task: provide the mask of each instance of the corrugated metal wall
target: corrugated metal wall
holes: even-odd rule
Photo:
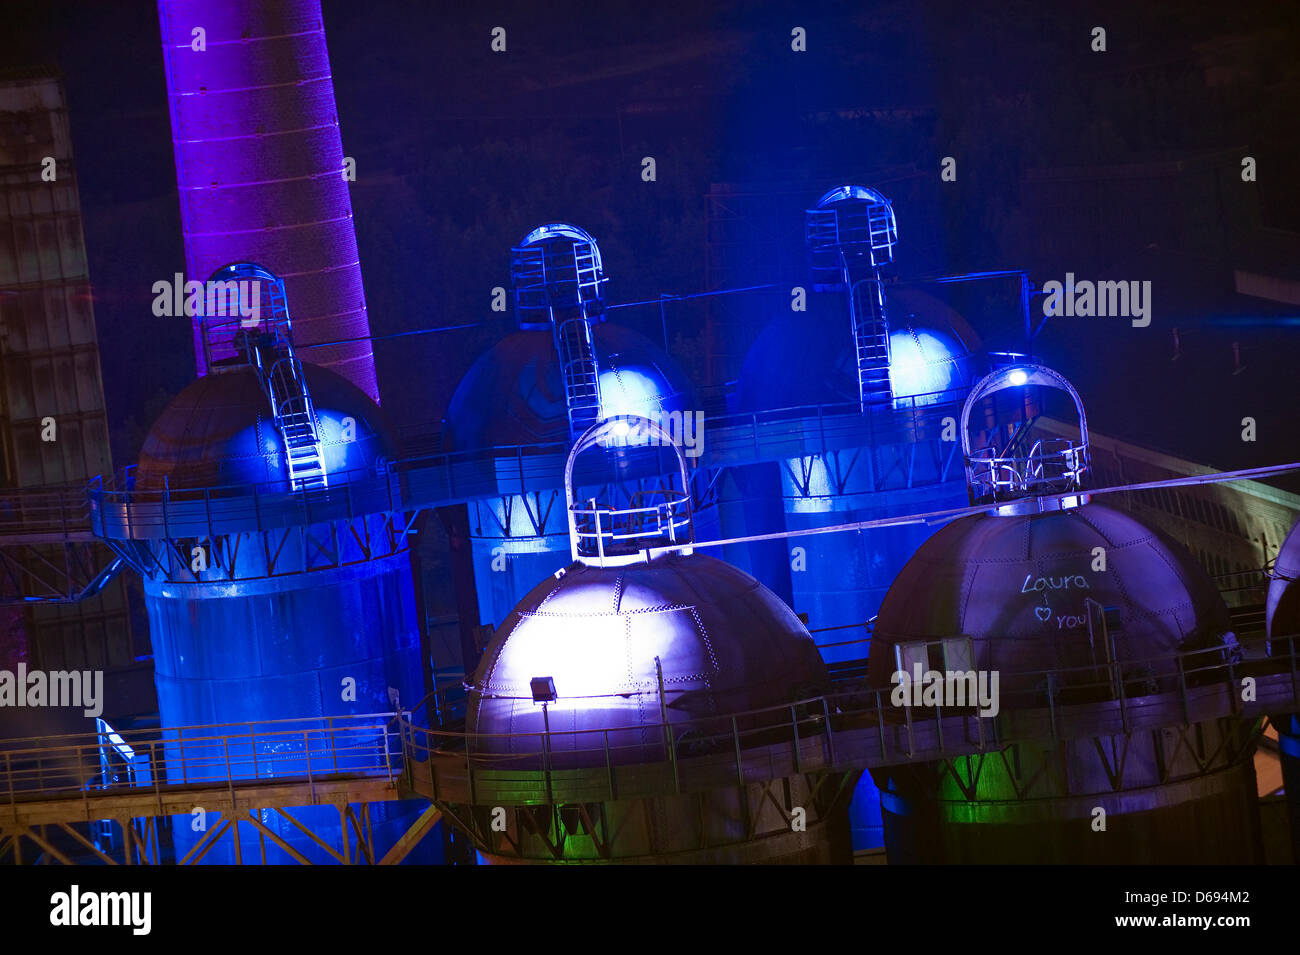
[[[25,488],[61,484],[81,484],[96,474],[111,473],[112,466],[94,314],[65,93],[58,76],[38,71],[0,79],[0,453],[0,487]],[[29,608],[24,615],[25,647],[9,651],[25,653],[32,665],[47,668],[137,669],[124,583],[117,579],[96,596],[70,606],[49,605]],[[58,544],[11,552],[11,559],[62,564],[65,556]],[[53,418],[53,440],[43,440],[44,420]],[[110,557],[101,546],[94,556],[102,567]],[[52,167],[52,181],[41,175]]]

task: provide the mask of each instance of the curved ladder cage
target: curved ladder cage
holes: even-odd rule
[[[258,263],[238,262],[218,268],[204,284],[201,334],[206,366],[215,369],[254,362],[252,353],[259,345],[284,348],[291,344],[291,325],[283,280]]]
[[[584,229],[565,223],[549,223],[531,231],[512,252],[511,272],[515,295],[516,319],[521,329],[551,329],[561,369],[571,441],[599,421],[601,408],[598,365],[590,327],[603,313],[603,286],[607,281],[598,244]]]
[[[807,210],[805,218],[805,236],[810,268],[816,278],[831,285],[842,282],[845,268],[863,267],[878,270],[894,262],[898,236],[896,220],[891,201],[877,190],[858,185],[843,185],[830,190],[819,199],[816,208]]]
[[[971,504],[1002,503],[1038,496],[1084,490],[1084,477],[1089,469],[1089,440],[1085,409],[1077,391],[1066,378],[1050,368],[1036,364],[1018,363],[998,368],[981,379],[971,390],[963,406],[960,422],[964,464]],[[1078,443],[1066,438],[1037,439],[1025,453],[1020,452],[1021,434],[1014,435],[1001,449],[994,445],[972,450],[969,421],[977,402],[999,391],[1030,386],[1052,387],[1067,392],[1075,405],[1080,435]]]
[[[515,297],[516,318],[521,329],[547,329],[553,327],[555,310],[579,310],[584,318],[595,319],[602,310],[604,285],[608,280],[604,273],[602,257],[596,240],[585,230],[567,223],[549,223],[532,230],[512,251],[511,274]]]
[[[620,565],[649,558],[652,552],[677,551],[689,552],[694,540],[693,516],[685,455],[666,429],[652,420],[633,416],[619,416],[602,420],[587,430],[575,443],[567,459],[565,470],[565,490],[572,560],[600,566]],[[594,498],[582,503],[575,502],[574,471],[578,456],[593,447],[608,448],[612,446],[671,446],[677,459],[677,476],[681,490],[666,486],[633,494],[627,508],[598,503]]]
[[[318,418],[293,344],[292,327],[283,280],[259,264],[239,261],[216,270],[205,284],[205,315],[202,323],[205,360],[210,368],[252,366],[257,372],[282,444],[289,483],[293,491],[324,489],[328,483]]]

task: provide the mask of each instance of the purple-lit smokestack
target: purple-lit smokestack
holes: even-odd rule
[[[303,356],[346,377],[377,401],[379,397],[367,313],[327,49],[319,0],[158,0],[186,254],[187,279],[206,280],[217,268],[239,260],[259,263],[285,279],[297,346],[361,338],[359,342],[308,349]],[[195,347],[200,376],[206,373],[196,318]]]

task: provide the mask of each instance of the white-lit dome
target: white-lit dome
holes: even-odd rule
[[[490,734],[538,734],[549,720],[553,751],[569,751],[570,760],[586,761],[576,750],[591,750],[591,762],[604,763],[603,734],[571,735],[582,730],[608,729],[617,762],[645,758],[643,747],[663,746],[659,688],[661,667],[667,718],[671,724],[779,704],[800,698],[822,685],[827,677],[814,643],[803,624],[781,600],[747,574],[722,561],[702,555],[669,553],[648,561],[610,568],[575,563],[559,577],[548,578],[519,602],[487,650],[474,679],[467,724],[476,752],[537,753],[540,737],[501,738]],[[532,697],[531,680],[550,676],[557,694],[546,715]]]

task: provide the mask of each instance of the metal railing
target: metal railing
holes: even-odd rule
[[[1239,681],[1244,676],[1255,676],[1262,686],[1257,708],[1300,706],[1300,673],[1293,638],[1273,642],[1272,655],[1247,656],[1242,645],[1219,646],[1155,658],[1001,674],[999,715],[983,716],[975,705],[921,707],[892,704],[893,687],[847,686],[837,691],[762,708],[724,714],[563,730],[507,734],[472,733],[462,725],[422,727],[403,721],[407,783],[426,788],[434,795],[474,800],[501,787],[517,794],[528,788],[526,773],[544,781],[547,798],[612,798],[632,791],[626,776],[629,766],[657,762],[662,768],[657,783],[639,769],[636,785],[681,791],[684,785],[729,778],[743,780],[761,772],[775,777],[812,768],[862,768],[999,749],[1014,740],[1111,735],[1244,714]],[[700,758],[700,774],[693,775],[691,759]],[[760,756],[746,757],[757,746],[768,747]]]
[[[106,780],[102,772],[102,757],[109,744],[103,734],[94,733],[0,740],[0,806],[28,800],[78,796],[87,803],[93,795],[190,786],[229,788],[252,781],[301,779],[309,783],[324,777],[341,775],[379,777],[394,783],[402,765],[397,713],[215,724],[116,732],[112,743],[132,749],[136,762],[150,771]]]
[[[861,651],[856,657],[846,657],[845,663],[853,663],[865,668],[875,617],[870,620],[860,623],[818,628],[810,628],[809,632],[812,636],[820,653],[825,657],[828,651],[842,651],[846,648],[854,648]],[[844,654],[837,652],[837,657]]]
[[[93,480],[76,503],[79,513],[89,509],[91,527],[97,536],[120,540],[211,536],[235,529],[263,529],[334,520],[349,520],[371,514],[461,502],[483,497],[563,486],[563,462],[570,448],[565,441],[441,453],[385,463],[381,475],[370,468],[333,472],[329,489],[293,491],[282,476],[268,481],[195,487],[145,490],[133,487],[128,475]],[[898,410],[878,409],[864,416],[854,403],[788,408],[705,419],[702,464],[721,464],[862,445],[885,438],[885,426],[899,438],[929,429],[936,434],[966,391],[961,389],[893,400]],[[0,537],[6,532],[4,513],[0,509]],[[65,506],[73,504],[76,497],[65,495]]]
[[[646,548],[692,542],[693,536],[689,494],[671,491],[660,491],[667,500],[648,506],[620,508],[602,506],[592,502],[587,506],[574,505],[569,509],[573,519],[571,531],[577,552],[583,556],[599,558],[637,553]]]
[[[1065,438],[1038,440],[1026,455],[1004,455],[992,446],[973,450],[967,463],[971,492],[974,500],[992,502],[1021,498],[1027,495],[1070,491],[1082,488],[1084,475],[1089,466],[1087,446],[1076,445]]]
[[[58,536],[75,537],[88,535],[91,529],[86,485],[44,486],[27,489],[10,490],[0,494],[0,534],[7,536]]]
[[[954,416],[953,407],[960,407],[970,388],[957,388],[932,393],[895,397],[888,405],[874,406],[864,413],[855,402],[786,407],[753,412],[731,413],[704,419],[704,460],[711,464],[716,457],[727,457],[741,450],[762,454],[764,448],[783,443],[793,436],[815,437],[821,450],[832,450],[867,437],[876,441],[908,438],[918,433],[940,433],[945,418]],[[789,426],[784,433],[773,427],[782,424]]]
[[[1001,674],[998,716],[981,715],[976,705],[919,707],[892,704],[893,687],[871,687],[866,680],[844,681],[830,691],[764,707],[695,717],[667,718],[651,721],[513,734],[470,733],[464,722],[474,698],[447,687],[420,702],[430,726],[418,725],[410,712],[223,724],[118,733],[148,772],[105,781],[101,761],[105,740],[100,733],[0,741],[0,807],[59,797],[90,803],[94,796],[198,786],[228,788],[269,779],[315,784],[330,778],[369,777],[412,792],[470,801],[496,787],[544,786],[547,797],[628,792],[637,787],[657,792],[825,768],[851,769],[982,752],[1018,740],[1110,735],[1234,716],[1248,718],[1300,708],[1300,670],[1297,666],[1297,636],[1208,648],[1155,658]],[[1248,675],[1257,680],[1257,699],[1248,710],[1241,699],[1240,680]]]

